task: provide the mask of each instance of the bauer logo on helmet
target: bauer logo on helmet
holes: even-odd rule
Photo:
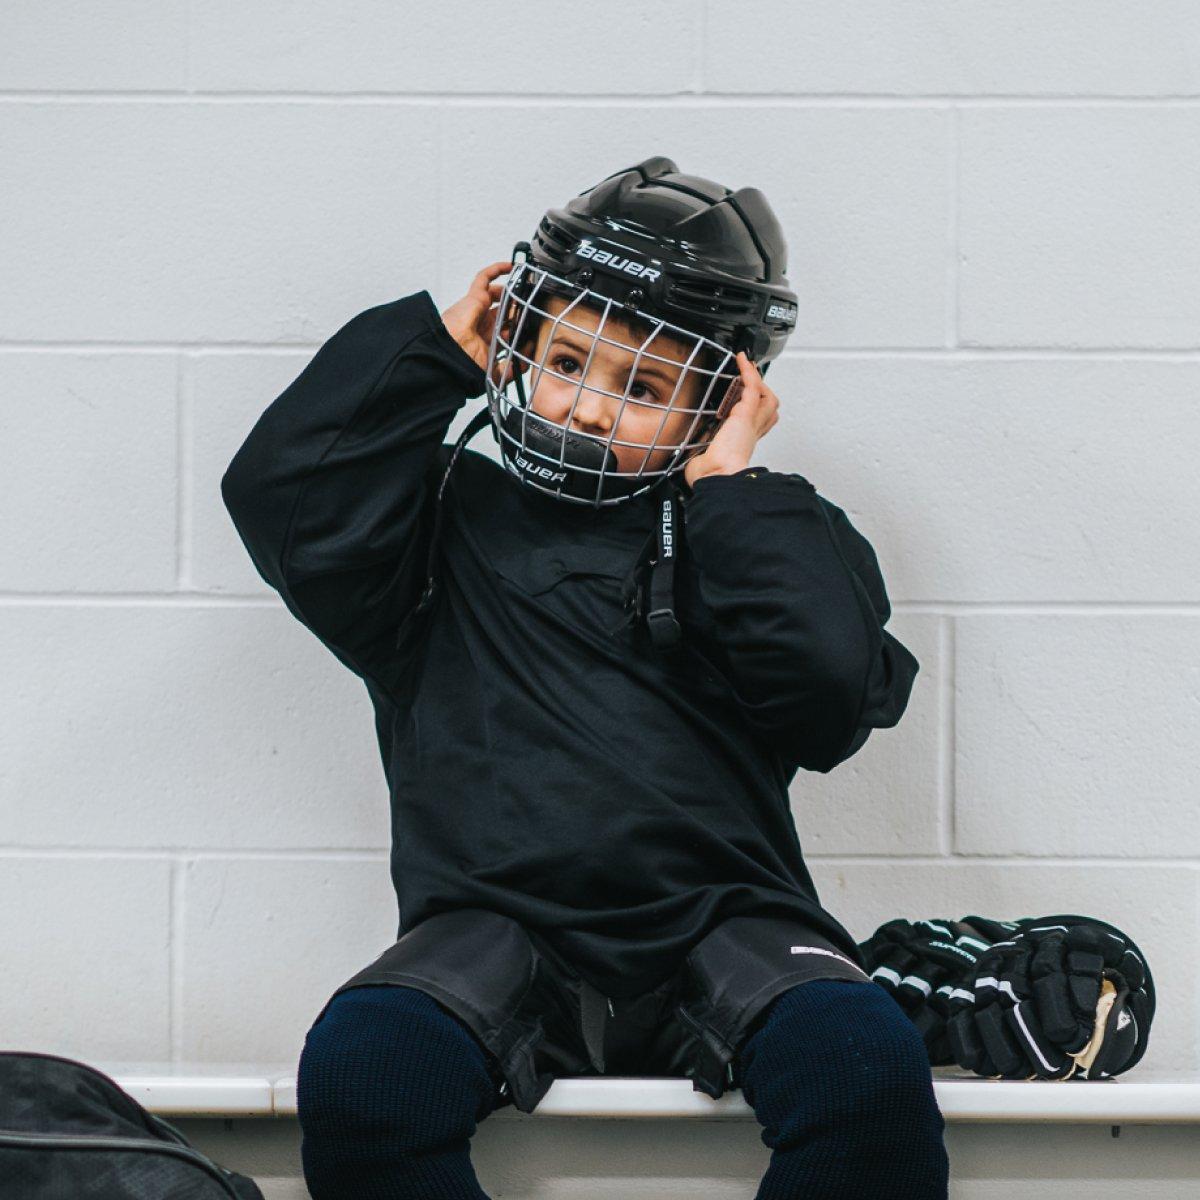
[[[596,247],[586,239],[582,239],[574,252],[580,257],[590,259],[598,265],[605,265],[614,270],[652,280],[660,278],[660,271],[629,258]]]

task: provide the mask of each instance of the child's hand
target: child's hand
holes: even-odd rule
[[[720,425],[705,450],[688,461],[684,469],[684,476],[690,488],[697,480],[711,474],[732,474],[749,466],[757,443],[778,421],[779,398],[765,383],[757,368],[740,350],[736,357],[744,390]]]
[[[510,260],[495,262],[481,269],[473,279],[466,295],[441,313],[443,323],[459,345],[482,369],[486,369],[489,348],[498,312],[498,301],[505,284],[497,277],[507,274],[512,265]],[[516,370],[522,370],[525,364],[518,361],[513,364]]]

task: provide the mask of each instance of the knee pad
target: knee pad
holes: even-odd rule
[[[494,1108],[496,1097],[484,1050],[465,1026],[427,994],[415,988],[397,985],[355,987],[334,997],[307,1033],[297,1073],[297,1114],[306,1139],[325,1138],[349,1144],[385,1141],[391,1153],[413,1153],[472,1136],[478,1121]]]

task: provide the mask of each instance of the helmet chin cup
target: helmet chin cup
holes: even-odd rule
[[[500,420],[502,435],[499,439],[501,454],[523,481],[535,488],[555,496],[567,496],[586,503],[628,495],[645,486],[645,479],[618,476],[619,464],[614,452],[597,439],[543,419],[529,409],[510,407]]]

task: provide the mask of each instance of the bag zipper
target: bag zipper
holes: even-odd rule
[[[0,1146],[10,1145],[19,1148],[45,1148],[115,1150],[127,1150],[166,1154],[184,1160],[212,1175],[232,1200],[238,1200],[237,1194],[215,1164],[199,1152],[189,1147],[161,1143],[135,1138],[78,1135],[74,1137],[56,1134],[18,1133],[0,1130]]]

